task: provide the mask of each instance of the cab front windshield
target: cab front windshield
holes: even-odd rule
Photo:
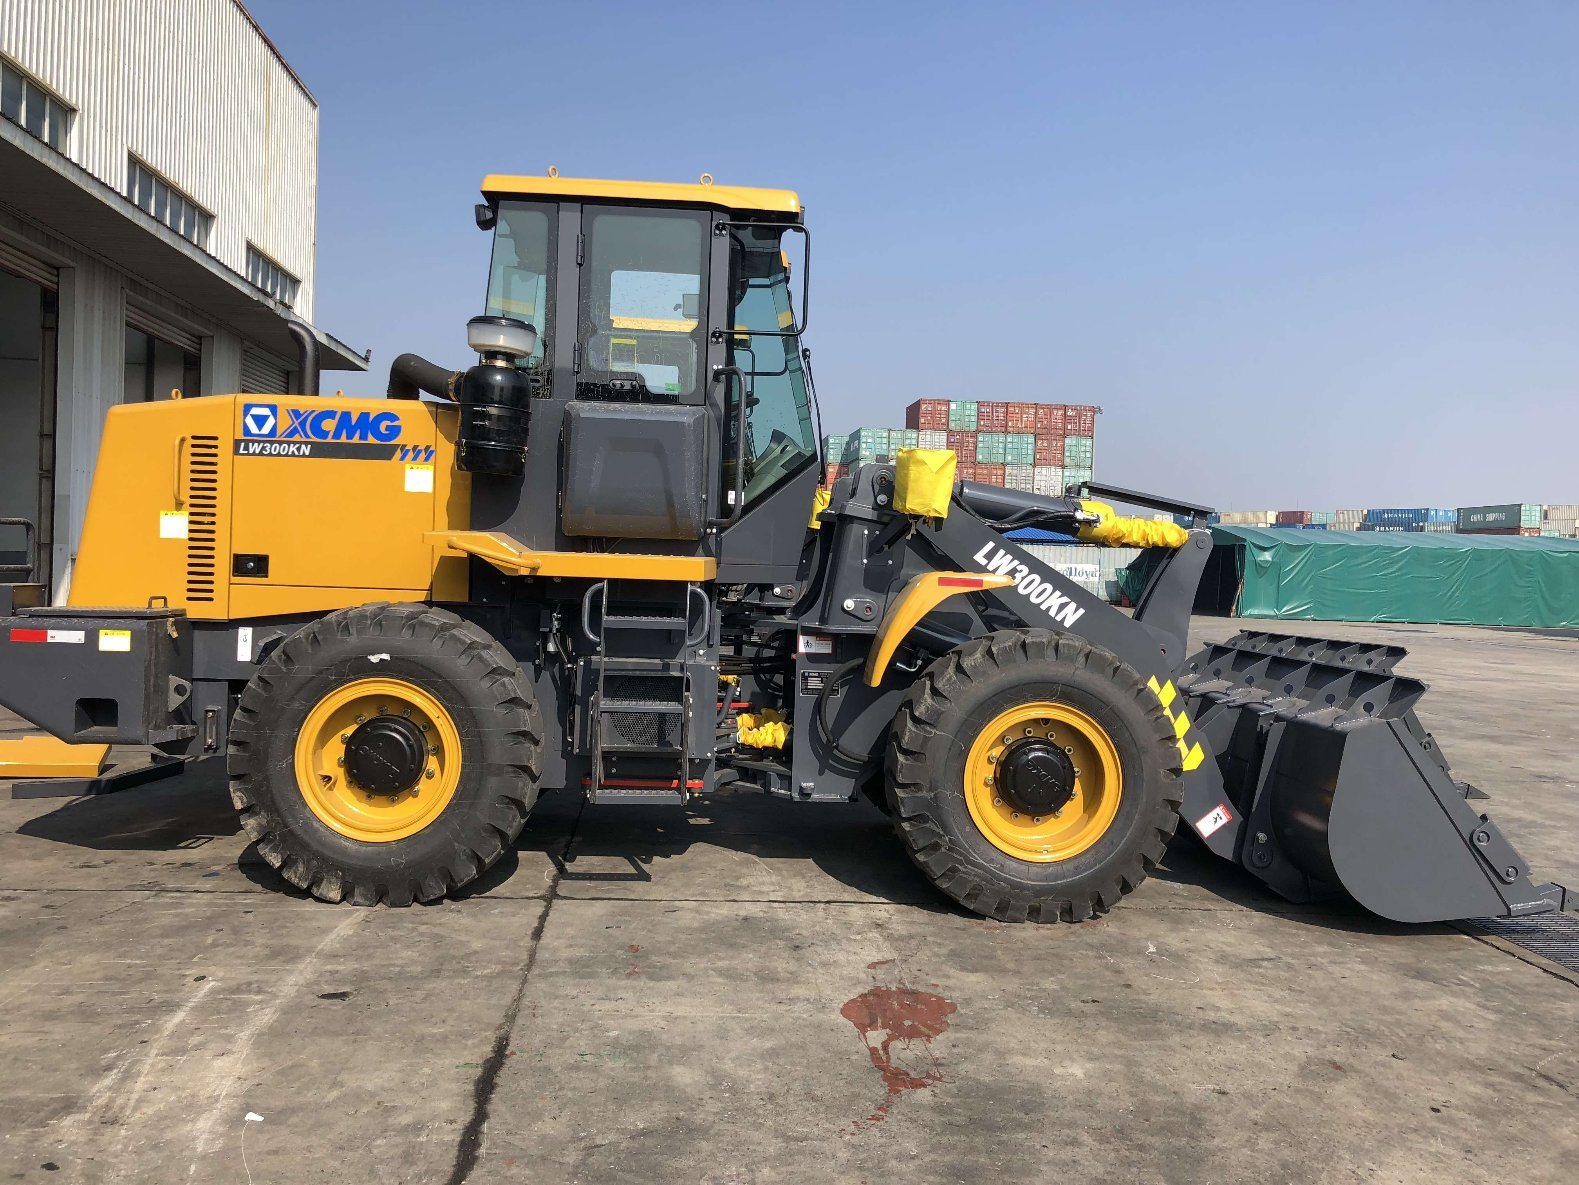
[[[776,336],[797,323],[792,301],[790,267],[781,249],[779,228],[733,227],[731,279],[733,286],[731,361],[746,376],[746,446],[740,451],[746,463],[745,502],[748,507],[815,460],[817,454],[813,416],[798,336]]]

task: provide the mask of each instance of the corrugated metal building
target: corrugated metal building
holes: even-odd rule
[[[118,3],[95,0],[4,0],[0,7],[0,411],[0,515],[35,522],[41,545],[37,577],[63,593],[76,547],[105,411],[116,403],[184,395],[286,390],[296,363],[288,321],[313,319],[319,109],[313,97],[238,0]],[[325,369],[364,369],[363,357],[316,329]],[[0,526],[0,566],[22,558],[22,531]]]

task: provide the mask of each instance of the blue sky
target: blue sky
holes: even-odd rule
[[[375,0],[248,0],[249,7],[322,104],[317,323],[375,357],[371,374],[344,380],[351,394],[379,393],[391,357],[404,350],[465,366],[464,321],[480,310],[489,244],[470,219],[479,179],[491,170],[634,178],[783,186],[799,190],[816,240],[810,332],[826,427],[897,424],[914,397],[1045,399],[1099,404],[1097,474],[1105,480],[1246,509],[1579,500],[1579,5],[1563,2],[894,4],[436,4]]]

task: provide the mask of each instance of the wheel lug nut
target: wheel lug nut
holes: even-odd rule
[[[430,780],[435,777],[435,770],[431,769],[426,770],[424,776],[425,778]]]
[[[351,737],[351,733],[345,733],[341,735],[340,739],[342,743],[348,743]]]
[[[366,722],[367,717],[363,714],[358,714],[355,719],[357,724],[361,724]]]
[[[406,708],[403,712],[403,716],[409,720],[412,716],[412,711],[410,708]]]
[[[997,759],[997,754],[993,753],[989,753],[987,759],[989,764],[996,763]]]
[[[1034,821],[1036,824],[1040,824],[1043,820],[1043,816],[1035,816]]]
[[[343,756],[337,759],[337,766],[343,767],[345,764],[345,759]]]
[[[1011,820],[1017,820],[1021,817],[1018,812],[1011,812]]]
[[[994,805],[1000,806],[1004,805],[1002,798],[994,798]]]
[[[1013,738],[1011,734],[1005,734],[1003,738],[1004,743],[1007,744],[1011,742]]]

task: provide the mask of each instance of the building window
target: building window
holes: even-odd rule
[[[128,163],[127,196],[136,205],[197,246],[206,248],[214,217],[201,208],[189,197],[164,180],[136,158],[131,156]]]
[[[247,260],[247,279],[287,307],[294,305],[300,285],[299,280],[248,243]]]
[[[25,130],[57,151],[64,152],[75,111],[8,60],[0,59],[0,115],[18,124]]]

